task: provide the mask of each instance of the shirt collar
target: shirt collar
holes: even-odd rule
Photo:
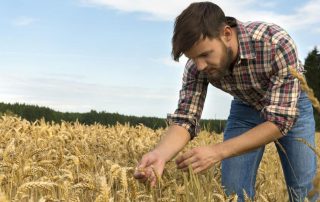
[[[253,59],[256,57],[255,52],[252,45],[251,38],[251,37],[247,31],[247,30],[244,24],[241,22],[237,20],[237,30],[239,46],[240,55],[240,59]]]

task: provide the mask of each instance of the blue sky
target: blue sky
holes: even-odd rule
[[[18,102],[43,106],[47,106],[56,110],[74,112],[85,112],[94,109],[98,111],[116,112],[129,115],[165,117],[167,113],[171,113],[176,109],[183,70],[186,59],[182,58],[180,63],[173,62],[170,56],[171,48],[171,41],[174,18],[193,1],[183,0],[170,1],[166,0],[1,0],[0,15],[0,101],[12,103]],[[271,0],[267,3],[257,0],[219,0],[214,2],[221,6],[227,15],[233,16],[242,21],[252,21],[256,20],[276,23],[285,28],[293,38],[298,46],[299,58],[303,61],[307,54],[315,46],[320,46],[320,0],[296,1]],[[202,118],[227,118],[232,97],[213,87],[209,87],[208,93]]]

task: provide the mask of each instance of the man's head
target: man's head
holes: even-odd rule
[[[218,79],[224,76],[228,71],[228,69],[236,54],[234,54],[235,42],[234,37],[236,37],[232,28],[226,24],[226,18],[224,13],[220,7],[213,3],[209,2],[201,2],[197,3],[193,3],[180,14],[176,19],[174,29],[174,34],[172,40],[172,56],[177,62],[183,54],[194,61],[199,71],[205,71],[208,75],[214,79]]]

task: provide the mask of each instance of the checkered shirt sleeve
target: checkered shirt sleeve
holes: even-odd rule
[[[207,91],[208,83],[207,77],[201,72],[199,72],[193,62],[189,60],[186,65],[183,76],[182,87],[180,91],[179,96],[178,106],[174,113],[167,115],[167,122],[169,125],[173,124],[181,126],[186,129],[189,133],[192,140],[196,136],[200,129],[199,121],[201,116]]]
[[[288,131],[292,128],[299,114],[297,107],[298,98],[301,90],[299,82],[297,78],[290,74],[289,67],[293,67],[301,71],[303,68],[300,62],[297,57],[297,52],[296,47],[293,41],[290,36],[286,34],[287,35],[282,35],[277,46],[275,50],[274,59],[272,64],[273,76],[271,76],[270,82],[266,94],[264,98],[265,103],[265,107],[261,111],[265,119],[277,125],[282,135],[286,135]]]

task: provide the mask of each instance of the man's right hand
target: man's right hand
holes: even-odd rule
[[[157,151],[153,150],[143,156],[136,169],[134,176],[138,181],[144,183],[148,180],[150,181],[150,185],[153,187],[156,185],[157,181],[157,177],[155,173],[154,173],[155,171],[160,178],[161,178],[164,168],[166,162],[165,160]]]
[[[151,186],[155,186],[157,182],[157,177],[154,172],[161,178],[164,169],[165,163],[171,159],[186,145],[190,138],[188,131],[184,128],[180,126],[176,125],[170,125],[168,129],[155,148],[151,151],[143,156],[141,160],[138,164],[134,176],[137,179],[141,182],[145,182],[149,179]]]

